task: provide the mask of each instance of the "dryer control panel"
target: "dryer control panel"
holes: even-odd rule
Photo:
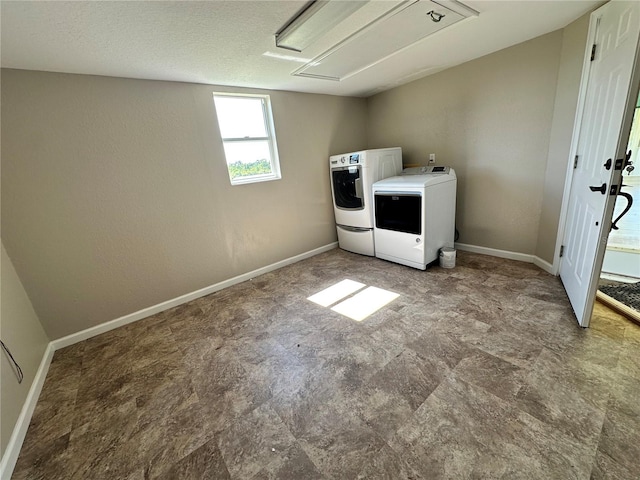
[[[407,168],[402,171],[401,175],[413,175],[436,174],[448,174],[451,168],[447,166],[424,166],[420,167]]]

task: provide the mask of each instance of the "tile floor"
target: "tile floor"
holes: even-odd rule
[[[17,479],[414,479],[506,478],[511,479],[638,479],[640,470],[640,328],[597,305],[591,329],[578,328],[559,280],[529,264],[460,252],[455,270],[433,268],[425,272],[336,249],[56,352],[13,476]],[[306,300],[309,296],[345,278],[399,293],[400,297],[360,323]]]

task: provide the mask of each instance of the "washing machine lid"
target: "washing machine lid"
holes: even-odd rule
[[[434,174],[414,175],[404,175],[387,178],[374,183],[372,188],[379,190],[389,189],[416,188],[421,188],[447,182],[455,181],[456,179],[455,173],[453,169],[450,169],[448,174],[442,174],[438,173]]]

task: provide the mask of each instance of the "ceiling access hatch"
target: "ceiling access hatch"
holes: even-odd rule
[[[407,0],[351,35],[336,45],[293,72],[292,75],[337,81],[343,80],[364,70],[386,59],[402,50],[435,33],[468,17],[479,16],[478,12],[455,0],[441,0],[437,2],[428,0]]]

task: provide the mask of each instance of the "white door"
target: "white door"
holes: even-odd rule
[[[611,214],[615,196],[610,194],[616,159],[623,155],[628,132],[624,132],[623,125],[629,102],[635,102],[635,95],[630,92],[640,32],[640,2],[614,0],[594,12],[595,22],[595,49],[587,81],[585,100],[576,149],[577,159],[571,184],[560,269],[560,275],[579,323],[584,327],[588,326],[592,310],[610,222],[604,212]],[[607,169],[606,165],[609,158],[611,167]]]

